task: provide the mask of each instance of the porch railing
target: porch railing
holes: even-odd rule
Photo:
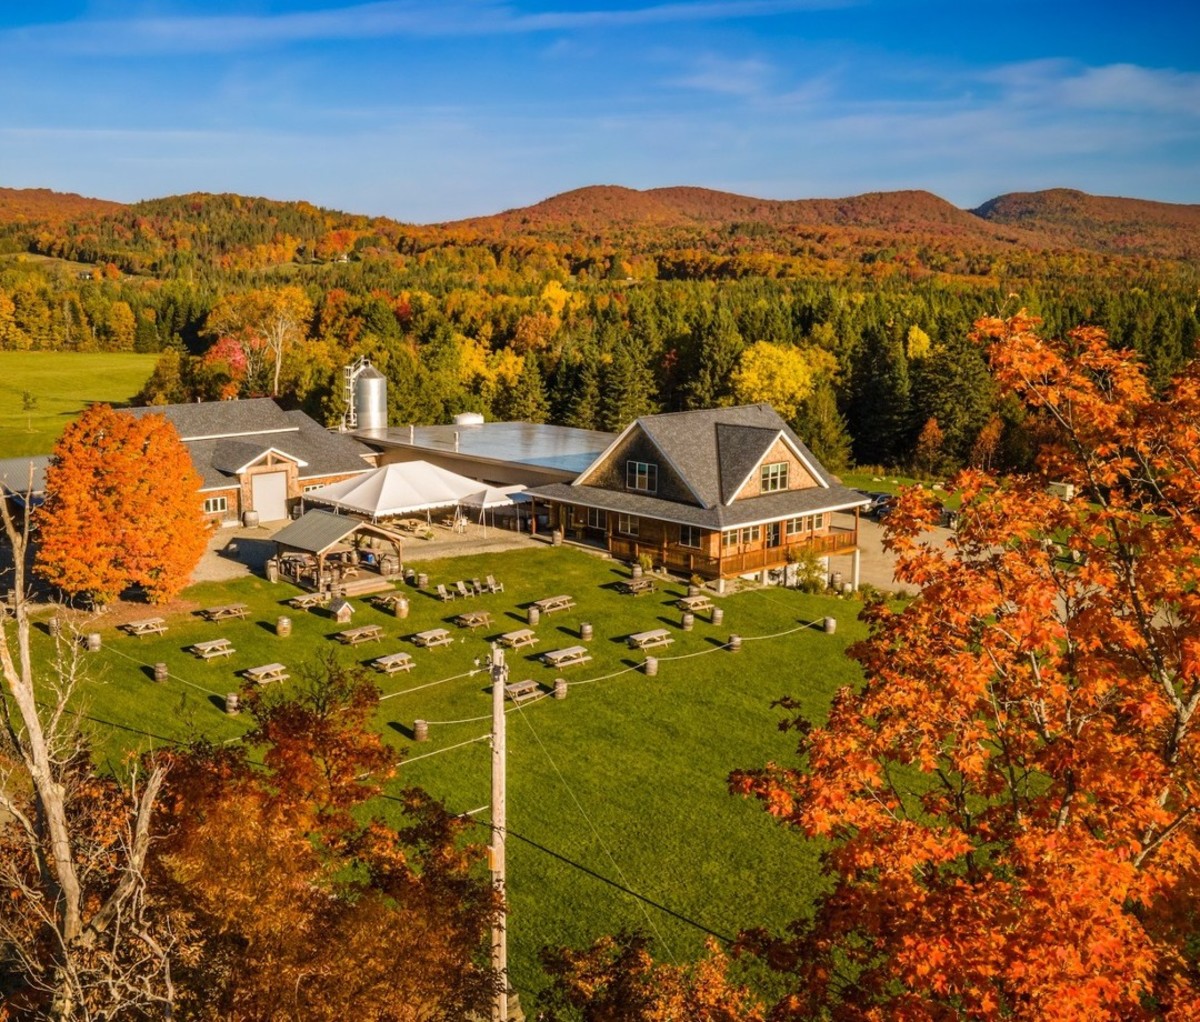
[[[790,551],[798,555],[810,550],[821,556],[852,552],[856,545],[856,530],[834,528],[828,532],[772,547],[764,546],[746,550],[723,551],[721,557],[716,558],[678,546],[642,543],[635,539],[623,537],[610,537],[608,542],[611,555],[621,560],[634,561],[643,553],[648,554],[655,563],[671,571],[699,575],[706,578],[743,574],[788,563]]]

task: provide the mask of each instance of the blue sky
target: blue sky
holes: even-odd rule
[[[624,2],[251,0],[242,3],[147,0],[0,1],[0,186],[44,187],[125,201],[193,191],[234,191],[422,222],[488,214],[592,183],[640,188],[690,184],[773,198],[837,197],[879,190],[923,187],[965,208],[1004,192],[1057,187],[1178,202],[1200,203],[1200,5],[1182,0],[1007,0],[628,0]]]

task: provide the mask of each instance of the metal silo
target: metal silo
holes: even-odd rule
[[[354,401],[357,428],[363,430],[386,429],[388,424],[387,401],[387,385],[385,376],[368,363],[357,374],[354,384]]]

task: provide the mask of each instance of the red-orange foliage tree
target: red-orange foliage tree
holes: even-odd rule
[[[797,977],[794,996],[777,1006],[773,1018],[902,1019],[1192,1019],[1200,1017],[1200,979],[1196,965],[1200,784],[1195,716],[1200,697],[1200,365],[1193,364],[1158,401],[1131,354],[1110,350],[1101,331],[1080,328],[1060,342],[1039,339],[1036,320],[1023,316],[976,324],[998,380],[1055,428],[1056,441],[1041,451],[1040,477],[998,480],[974,471],[959,477],[963,500],[959,529],[945,551],[922,541],[935,513],[928,498],[910,491],[889,520],[888,544],[898,555],[899,575],[923,590],[903,611],[877,604],[867,614],[872,636],[851,651],[865,669],[863,688],[838,692],[827,723],[815,728],[799,718],[804,767],[775,766],[734,776],[734,789],[757,795],[778,818],[832,843],[824,861],[832,884],[812,918],[783,940],[753,934],[746,942]],[[1066,501],[1047,492],[1047,479],[1073,482],[1080,495]]]
[[[168,601],[186,585],[204,550],[207,533],[199,491],[202,482],[173,426],[160,415],[135,416],[95,404],[62,433],[46,473],[46,500],[37,513],[39,536],[36,566],[42,577],[72,595],[87,593],[100,604],[109,603],[131,585],[141,585],[152,602]]]
[[[711,942],[706,955],[696,963],[681,966],[655,963],[649,952],[646,937],[625,933],[602,938],[585,951],[544,950],[541,961],[554,982],[542,995],[538,1018],[547,1022],[569,1019],[581,1022],[762,1022],[762,1008],[747,989],[729,978],[729,959]]]
[[[256,726],[237,747],[201,748],[169,757],[165,828],[156,846],[154,889],[174,911],[177,931],[188,934],[189,954],[176,961],[174,972],[180,1013],[192,1019],[419,1022],[486,1016],[492,988],[486,937],[497,903],[487,874],[477,868],[483,850],[461,841],[466,822],[450,816],[418,789],[400,795],[405,821],[398,830],[363,810],[393,771],[395,757],[372,724],[380,693],[368,680],[331,662],[313,674],[299,697],[255,689],[244,694]]]

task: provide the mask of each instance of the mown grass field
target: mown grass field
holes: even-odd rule
[[[20,352],[0,351],[0,458],[49,453],[64,427],[92,403],[126,404],[140,390],[152,371],[157,356],[152,354],[47,352]],[[36,399],[36,406],[28,412],[23,408],[23,395],[27,391]]]
[[[409,756],[394,787],[419,784],[462,813],[489,803],[489,676],[474,666],[496,635],[525,625],[527,603],[559,592],[573,595],[576,609],[541,619],[537,652],[578,644],[579,623],[592,622],[591,662],[556,673],[527,649],[508,654],[511,681],[531,677],[550,690],[557,674],[571,682],[568,697],[508,706],[510,941],[513,981],[525,995],[541,986],[536,955],[542,945],[582,945],[603,933],[637,927],[658,936],[658,955],[682,960],[699,952],[707,929],[727,937],[750,925],[777,928],[806,911],[818,883],[817,848],[777,826],[759,805],[729,796],[725,783],[730,770],[794,758],[795,738],[776,727],[784,713],[770,704],[785,693],[800,698],[807,714],[821,719],[836,688],[856,682],[858,668],[843,656],[847,644],[863,634],[855,602],[773,589],[716,597],[726,616],[719,628],[699,614],[693,631],[684,633],[675,603],[685,587],[670,581],[650,596],[621,596],[611,585],[627,575],[623,566],[575,550],[547,548],[421,563],[432,584],[494,573],[506,591],[449,603],[405,586],[412,610],[404,621],[357,599],[353,624],[382,623],[386,639],[348,650],[332,638],[341,627],[323,612],[294,611],[283,602],[298,590],[256,578],[193,587],[160,638],[130,638],[102,618],[76,620],[76,628],[102,634],[102,651],[86,655],[92,670],[85,696],[99,755],[115,765],[123,751],[202,734],[219,741],[242,733],[248,721],[223,713],[224,693],[238,689],[242,668],[279,661],[297,675],[328,651],[361,664],[384,653],[407,649],[418,664],[410,673],[376,677],[384,695],[377,722],[382,735]],[[652,627],[669,628],[676,642],[659,650],[660,674],[650,679],[639,668],[645,654],[630,652],[622,637]],[[185,650],[191,642],[227,636],[238,651],[230,660],[199,661]],[[249,620],[215,624],[199,618],[198,608],[236,601],[250,605]],[[414,632],[443,625],[456,633],[453,647],[420,650],[405,639]],[[461,632],[450,621],[463,608],[490,610],[493,627]],[[273,628],[280,614],[293,620],[293,635],[280,639]],[[429,721],[429,742],[412,742],[413,721]],[[171,678],[161,685],[152,681],[154,662],[167,663]],[[720,648],[734,632],[745,638],[741,653]],[[837,634],[824,634],[819,622],[827,615],[837,618]],[[39,630],[39,647],[48,653],[49,639]]]

